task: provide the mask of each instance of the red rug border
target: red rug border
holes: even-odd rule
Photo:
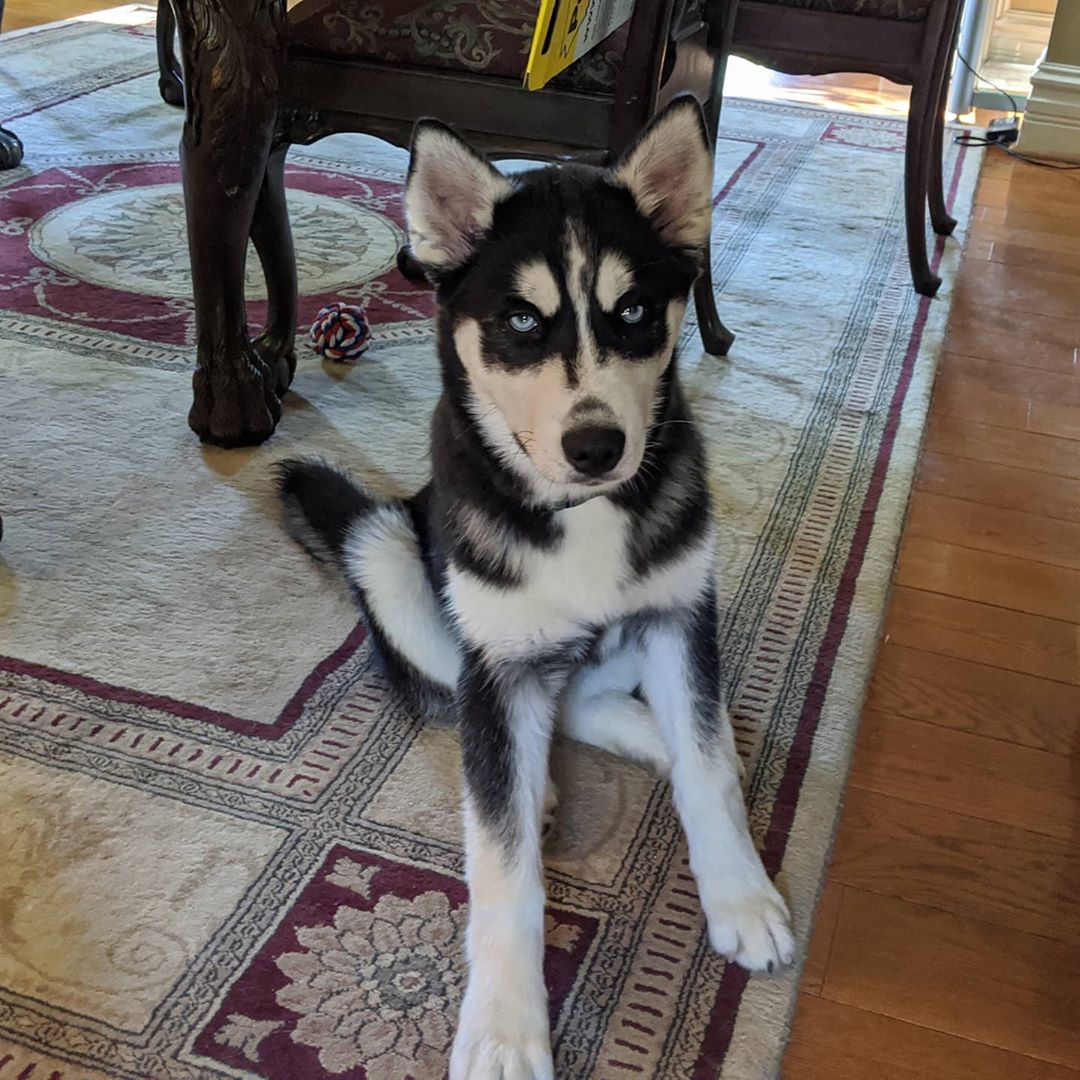
[[[167,713],[178,718],[203,722],[239,734],[275,741],[291,728],[307,703],[326,679],[352,657],[366,639],[367,631],[359,621],[336,649],[321,660],[305,678],[272,723],[266,724],[170,697],[143,692],[98,680],[92,677],[6,656],[0,656],[0,670],[74,689],[95,697]]]

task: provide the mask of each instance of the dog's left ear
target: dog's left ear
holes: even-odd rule
[[[610,179],[631,191],[640,211],[651,221],[665,241],[675,247],[697,250],[704,249],[711,226],[713,155],[700,106],[692,96],[678,97],[656,116],[610,170]]]
[[[490,228],[496,203],[512,191],[511,183],[448,127],[435,120],[418,121],[413,134],[410,165],[405,192],[405,205],[411,253],[425,269],[438,273],[459,267],[470,257],[480,237]]]

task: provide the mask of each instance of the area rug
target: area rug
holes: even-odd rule
[[[426,421],[437,392],[429,294],[396,274],[405,154],[364,137],[336,137],[290,157],[290,203],[300,261],[303,322],[329,299],[363,300],[375,326],[375,345],[356,367],[324,365],[305,349],[278,434],[258,451],[203,450],[184,424],[191,386],[193,320],[176,152],[181,116],[157,99],[151,10],[131,8],[0,39],[0,114],[26,143],[25,166],[0,178],[0,923],[0,1077],[27,1080],[197,1080],[442,1080],[462,985],[461,940],[468,896],[462,878],[459,758],[452,727],[423,726],[393,695],[343,589],[282,537],[268,481],[273,459],[316,451],[348,465],[383,490],[408,490],[426,477]],[[682,362],[709,445],[720,525],[723,673],[735,716],[754,833],[788,897],[804,952],[875,646],[960,248],[955,240],[937,246],[944,289],[932,303],[910,290],[902,228],[902,122],[729,100],[718,150],[714,256],[721,311],[739,337],[728,359],[706,357],[688,324]],[[758,1080],[777,1074],[800,971],[754,979],[710,953],[667,785],[604,754],[559,744],[554,767],[564,799],[548,855],[547,971],[558,1077]],[[969,210],[977,158],[949,149],[946,187],[962,222]],[[263,312],[253,274],[251,322]]]

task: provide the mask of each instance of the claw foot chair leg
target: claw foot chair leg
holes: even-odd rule
[[[268,158],[262,184],[255,207],[250,235],[259,256],[267,286],[268,308],[266,327],[254,343],[257,352],[272,371],[274,389],[279,397],[283,396],[291,384],[296,368],[295,343],[297,328],[297,266],[286,202],[284,170],[288,145],[280,144],[274,147]]]
[[[20,165],[23,159],[24,149],[20,140],[16,134],[6,128],[0,127],[0,171],[16,168]],[[2,23],[4,8],[4,0],[0,0],[0,23]]]
[[[160,95],[166,103],[176,107],[184,107],[184,95],[181,71],[175,53],[176,18],[172,6],[171,0],[159,0],[156,21],[156,41],[159,76],[158,86]]]
[[[292,376],[285,350],[291,350],[291,338],[268,349],[267,335],[260,339],[261,348],[250,340],[244,302],[244,272],[249,234],[263,249],[264,268],[269,262],[272,319],[266,334],[281,335],[295,327],[295,314],[290,322],[282,293],[295,295],[295,276],[282,273],[277,261],[292,257],[291,245],[277,256],[269,255],[269,240],[281,235],[284,201],[281,180],[284,152],[273,158],[279,80],[283,56],[284,4],[278,0],[227,0],[211,6],[195,0],[177,0],[177,11],[187,84],[186,115],[181,144],[181,161],[193,281],[197,344],[197,364],[193,379],[194,398],[187,422],[203,442],[223,447],[257,445],[272,435],[281,413],[280,397]]]

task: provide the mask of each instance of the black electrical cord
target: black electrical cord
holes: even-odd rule
[[[1017,102],[1013,95],[983,75],[974,67],[969,62],[958,50],[956,54],[958,59],[976,79],[986,83],[1001,94],[1008,99],[1012,107],[1012,118],[1015,119],[1019,116],[1019,110]]]
[[[1006,144],[961,135],[956,137],[955,142],[961,145],[996,147],[1010,156],[1029,164],[1057,171],[1075,171],[1080,170],[1080,164],[1070,164],[1040,159],[1016,150]]]
[[[1023,153],[1002,142],[972,135],[968,133],[963,133],[955,137],[954,142],[960,145],[996,147],[1014,158],[1036,166],[1062,171],[1080,171],[1080,164],[1072,164],[1043,160]],[[1012,107],[1011,119],[1018,122],[1019,110],[1016,99],[1007,91],[977,71],[959,51],[956,52],[957,59],[978,79],[986,83],[1009,100]]]

